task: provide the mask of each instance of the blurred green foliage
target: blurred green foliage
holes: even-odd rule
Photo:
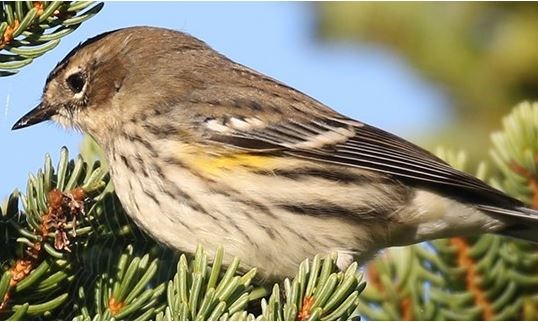
[[[447,2],[426,3],[422,2],[405,3],[383,2],[322,2],[317,5],[318,21],[318,34],[325,40],[348,40],[385,46],[402,56],[425,77],[444,89],[451,99],[456,119],[454,124],[449,124],[433,137],[423,139],[426,144],[441,141],[446,145],[460,147],[473,152],[478,151],[480,155],[471,155],[473,159],[481,159],[485,155],[488,138],[487,133],[498,126],[501,115],[507,113],[509,107],[523,100],[538,98],[538,3]]]

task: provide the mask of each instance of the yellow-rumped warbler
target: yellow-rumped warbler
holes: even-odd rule
[[[104,149],[119,199],[130,216],[159,241],[182,251],[193,252],[199,242],[211,251],[222,245],[229,256],[239,256],[246,265],[258,267],[264,277],[290,276],[300,261],[315,254],[338,252],[338,265],[343,268],[354,259],[363,259],[386,246],[401,245],[448,236],[496,232],[537,241],[538,214],[514,199],[471,176],[456,170],[428,152],[394,135],[342,115],[303,93],[224,57],[199,40],[181,32],[151,27],[133,27],[105,33],[88,40],[73,50],[56,66],[47,79],[41,103],[17,122],[12,129],[21,128],[50,119],[69,127],[79,128],[92,136]]]

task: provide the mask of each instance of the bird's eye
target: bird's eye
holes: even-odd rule
[[[79,72],[77,72],[67,77],[66,82],[70,89],[76,94],[81,92],[85,84],[85,79],[83,74]]]

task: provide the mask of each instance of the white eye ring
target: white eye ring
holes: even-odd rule
[[[76,96],[82,92],[86,84],[86,78],[84,74],[79,71],[74,73],[67,77],[65,81],[68,86]]]

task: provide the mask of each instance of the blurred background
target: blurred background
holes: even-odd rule
[[[190,33],[232,59],[295,87],[342,113],[392,132],[430,149],[440,145],[447,147],[467,150],[472,161],[487,158],[490,132],[500,127],[500,120],[518,101],[538,99],[538,5],[534,3],[487,3],[483,2],[431,3],[326,2],[314,3],[260,3],[119,2],[108,2],[98,14],[62,40],[59,46],[13,76],[0,78],[0,145],[2,149],[0,173],[0,195],[5,196],[16,187],[24,188],[28,172],[34,172],[42,165],[45,153],[50,153],[57,161],[61,145],[68,146],[73,155],[78,151],[82,135],[49,123],[13,132],[9,129],[17,119],[38,103],[47,74],[74,46],[90,37],[105,31],[133,25],[149,25],[165,27]]]

